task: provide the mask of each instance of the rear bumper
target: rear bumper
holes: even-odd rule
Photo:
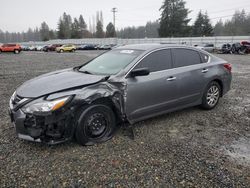
[[[222,96],[226,94],[231,88],[232,76],[231,72],[230,74],[226,75],[223,79],[223,91]]]

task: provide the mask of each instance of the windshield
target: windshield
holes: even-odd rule
[[[139,50],[112,50],[94,59],[87,64],[83,66],[78,70],[81,72],[87,72],[91,74],[111,75],[117,74],[120,71],[133,61],[134,59],[140,55],[143,51]]]

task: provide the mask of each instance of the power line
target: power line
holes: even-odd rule
[[[223,16],[210,18],[211,19],[216,19],[230,17],[236,15],[234,14],[230,14],[232,15],[227,15]],[[250,13],[250,12],[245,12],[246,14]]]
[[[207,12],[210,14],[214,14],[224,12],[231,11],[232,10],[243,9],[247,7],[249,7],[250,4],[247,5],[243,7],[238,7],[229,9],[219,10],[221,11],[217,11]]]

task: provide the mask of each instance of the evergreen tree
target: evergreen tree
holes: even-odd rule
[[[214,29],[214,36],[223,36],[224,30],[224,25],[221,19],[215,24]]]
[[[72,27],[71,30],[71,38],[78,39],[76,38],[81,38],[81,34],[80,27],[78,20],[75,18],[74,17],[74,21],[71,26]]]
[[[88,36],[87,25],[82,15],[80,15],[79,20],[79,24],[80,34],[80,38],[84,38]]]
[[[40,34],[42,42],[43,41],[48,41],[50,39],[49,26],[45,23],[47,22],[43,22],[41,25],[40,30]]]
[[[116,36],[115,28],[113,24],[111,22],[107,25],[106,30],[106,36],[107,38],[111,38]]]
[[[206,12],[204,15],[200,10],[193,26],[192,32],[193,36],[199,37],[202,36],[212,36],[213,34],[213,28],[210,22],[210,20]]]
[[[59,19],[58,26],[58,38],[63,39],[67,39],[71,38],[72,23],[72,19],[70,15],[68,15],[64,12],[62,17]]]
[[[185,7],[186,2],[182,0],[165,0],[161,8],[159,9],[162,11],[160,20],[160,24],[159,33],[160,37],[177,37],[188,36],[189,34],[189,30],[188,23],[192,20],[187,18],[190,11],[186,8]]]
[[[62,18],[60,18],[58,24],[58,28],[57,35],[59,39],[65,39],[66,38],[65,33],[64,24]]]
[[[57,38],[56,33],[56,31],[52,30],[49,31],[49,36],[50,40],[56,39]]]
[[[97,22],[96,29],[96,33],[95,34],[97,38],[103,38],[104,36],[103,25],[101,21],[100,20]]]
[[[158,38],[159,36],[158,30],[160,26],[158,21],[154,21],[156,22],[147,22],[145,30],[146,34],[145,32],[145,37],[150,38]]]

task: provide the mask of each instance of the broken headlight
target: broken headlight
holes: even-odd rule
[[[66,96],[68,97],[65,97],[49,101],[49,100],[40,99],[33,101],[30,103],[26,105],[22,108],[23,112],[27,113],[31,113],[38,112],[38,113],[49,112],[55,111],[61,108],[70,100],[71,96]]]

